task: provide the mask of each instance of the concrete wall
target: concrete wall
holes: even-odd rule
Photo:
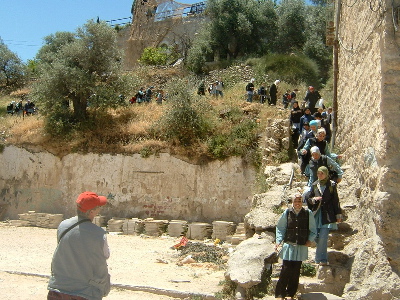
[[[249,210],[253,193],[252,186],[255,180],[255,171],[251,166],[244,164],[240,158],[234,158],[224,161],[218,161],[203,165],[194,165],[164,153],[147,158],[142,158],[138,155],[126,156],[122,155],[70,154],[60,159],[46,152],[34,153],[9,145],[0,156],[2,167],[0,171],[0,204],[10,204],[5,218],[18,218],[17,214],[33,210],[37,212],[54,213],[63,213],[67,217],[75,214],[74,202],[79,193],[88,190],[107,196],[110,200],[110,205],[103,210],[103,214],[109,217],[137,217],[141,218],[152,217],[159,219],[182,219],[190,221],[205,221],[222,220],[242,222],[244,216]]]
[[[400,169],[400,119],[397,115],[400,110],[400,49],[399,32],[395,30],[392,15],[393,9],[391,1],[375,2],[354,1],[353,6],[344,1],[341,10],[339,30],[339,66],[338,99],[339,103],[338,116],[339,126],[338,145],[344,152],[347,161],[355,171],[362,188],[358,206],[359,221],[358,228],[369,242],[368,255],[365,255],[366,248],[353,244],[354,265],[368,264],[363,274],[353,274],[346,292],[349,299],[392,299],[393,293],[398,295],[400,254],[399,250],[400,232],[400,183],[399,179]],[[372,297],[373,293],[364,298],[363,294],[373,289],[377,291],[376,297]],[[399,5],[400,1],[394,1],[394,6]]]

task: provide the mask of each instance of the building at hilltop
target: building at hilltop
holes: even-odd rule
[[[132,6],[132,23],[129,29],[121,31],[119,37],[119,43],[125,54],[124,61],[124,69],[130,69],[136,65],[143,51],[147,47],[158,47],[162,45],[172,46],[185,57],[187,52],[187,47],[194,38],[201,25],[205,20],[204,12],[206,4],[205,0],[194,4],[186,4],[174,1],[156,0],[134,0]]]

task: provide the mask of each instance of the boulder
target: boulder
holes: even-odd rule
[[[275,256],[274,245],[275,236],[271,233],[267,233],[260,236],[256,235],[240,243],[231,255],[228,261],[228,268],[225,274],[226,279],[230,280],[238,284],[238,286],[244,289],[247,289],[260,283],[262,274],[266,267],[270,266],[270,264],[265,265],[265,261],[269,258]]]

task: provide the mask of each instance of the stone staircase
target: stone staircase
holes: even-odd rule
[[[356,205],[342,205],[344,221],[338,225],[338,230],[330,232],[328,243],[328,254],[329,266],[320,266],[314,263],[313,259],[315,255],[315,247],[309,248],[309,260],[304,262],[305,263],[315,267],[316,273],[313,277],[300,276],[298,293],[306,298],[299,298],[301,299],[340,299],[346,284],[350,282],[350,274],[352,263],[352,258],[343,251],[345,246],[349,243],[352,237],[358,231],[353,229],[351,221],[356,221],[349,218]],[[302,190],[306,183],[301,180],[301,176],[294,176],[294,180],[289,186],[287,183],[290,177],[293,177],[291,170],[299,174],[296,164],[287,163],[276,167],[268,167],[267,181],[271,183],[271,188],[266,193],[262,194],[254,195],[252,209],[245,217],[246,236],[251,237],[254,233],[259,234],[263,232],[275,232],[275,226],[282,210],[287,207],[287,201],[294,193]],[[273,266],[272,278],[273,290],[277,282],[281,266],[281,260]],[[331,298],[325,296],[320,293],[328,293]]]

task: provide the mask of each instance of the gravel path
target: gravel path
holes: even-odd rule
[[[109,234],[108,239],[112,257],[108,260],[112,284],[128,285],[143,290],[152,292],[131,291],[114,286],[106,299],[113,300],[133,299],[138,300],[151,300],[155,299],[162,300],[183,298],[185,294],[193,294],[212,295],[221,290],[220,281],[224,280],[224,271],[209,263],[197,263],[180,266],[176,263],[180,260],[177,251],[170,248],[179,241],[178,239],[169,237],[155,237]],[[56,244],[56,230],[31,227],[19,227],[5,226],[3,222],[0,231],[1,240],[0,247],[0,281],[1,299],[42,300],[46,298],[47,277],[27,276],[20,274],[36,274],[46,276],[50,275],[50,268],[51,260]]]

